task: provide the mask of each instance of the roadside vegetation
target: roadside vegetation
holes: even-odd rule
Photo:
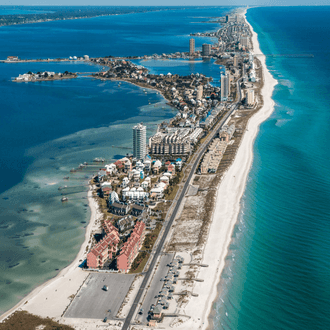
[[[50,330],[75,330],[72,327],[65,325],[59,323],[48,318],[42,318],[38,316],[29,313],[25,311],[17,311],[14,313],[1,323],[0,324],[0,330],[33,330],[37,329]]]

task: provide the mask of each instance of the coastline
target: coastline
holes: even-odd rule
[[[240,200],[245,190],[247,178],[251,168],[253,159],[253,147],[255,139],[259,131],[259,125],[270,116],[274,109],[274,103],[271,98],[276,82],[266,67],[265,56],[258,57],[262,64],[264,84],[261,92],[264,102],[262,107],[250,120],[234,161],[224,176],[217,189],[215,206],[212,216],[212,221],[207,242],[203,254],[203,263],[209,264],[208,268],[200,271],[199,278],[204,279],[204,283],[196,283],[194,292],[199,294],[198,302],[190,301],[185,309],[186,315],[195,315],[195,319],[200,315],[201,328],[206,329],[212,328],[212,305],[217,300],[218,292],[213,289],[220,283],[220,277],[224,267],[233,229],[236,223],[240,208]],[[86,229],[85,238],[75,259],[56,276],[36,288],[15,306],[0,317],[0,321],[7,317],[17,310],[21,309],[40,316],[60,318],[70,303],[67,299],[71,294],[75,295],[88,276],[88,272],[82,272],[79,268],[80,261],[86,254],[86,249],[92,231],[97,228],[98,219],[97,205],[89,190],[88,200],[91,213],[90,220]],[[253,35],[253,53],[262,54],[260,50],[257,35],[246,19]],[[197,327],[190,320],[178,328]],[[168,101],[158,89],[136,85],[142,88],[151,89],[161,93],[164,99]],[[52,301],[47,301],[47,297],[52,297]],[[75,279],[71,283],[70,276]],[[216,263],[214,257],[218,257]],[[120,79],[133,84],[132,82]],[[199,308],[203,305],[204,309]]]
[[[201,329],[213,329],[213,319],[214,311],[212,308],[214,302],[218,300],[220,278],[225,265],[225,260],[231,240],[232,232],[237,221],[240,209],[240,202],[246,187],[247,178],[251,168],[253,160],[253,149],[254,143],[259,131],[259,126],[273,113],[275,103],[272,98],[272,95],[277,82],[270,73],[266,65],[266,57],[263,55],[258,57],[262,65],[263,78],[264,82],[261,92],[263,99],[263,106],[249,121],[240,146],[235,157],[234,161],[225,174],[217,189],[216,198],[216,202],[212,217],[212,221],[206,245],[203,254],[203,263],[210,266],[201,270],[198,277],[204,280],[203,284],[197,282],[193,292],[199,294],[198,302],[189,302],[185,309],[186,315],[196,315],[200,316]],[[263,54],[260,49],[257,35],[246,18],[246,10],[240,15],[243,15],[252,32],[253,54]],[[184,324],[183,328],[187,327],[188,323],[192,327],[197,325],[191,320]],[[201,312],[200,306],[205,306]]]
[[[94,230],[98,229],[98,219],[99,215],[98,210],[98,206],[92,195],[92,190],[89,190],[87,195],[88,197],[88,203],[91,211],[90,220],[86,228],[84,240],[75,259],[66,267],[59,272],[56,276],[37,287],[12,308],[0,316],[0,322],[1,322],[15,312],[19,310],[24,310],[43,317],[61,317],[63,312],[71,302],[68,297],[73,294],[75,295],[88,276],[89,272],[83,272],[79,267],[82,258],[84,260],[87,254],[85,249],[88,247],[91,234]],[[51,296],[51,300],[46,299]],[[72,277],[74,280],[70,281]]]

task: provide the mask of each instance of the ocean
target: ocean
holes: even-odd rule
[[[329,126],[330,120],[329,104],[330,100],[330,46],[327,41],[330,31],[330,7],[270,7],[250,8],[246,17],[257,33],[262,53],[287,56],[267,57],[267,67],[278,82],[273,95],[276,106],[270,118],[262,124],[254,146],[254,159],[244,196],[241,202],[241,211],[233,235],[225,268],[220,281],[218,301],[213,305],[215,316],[213,320],[215,329],[273,330],[330,329],[330,168],[329,164],[330,134]],[[315,57],[302,57],[312,53]]]
[[[0,129],[1,146],[0,151],[1,166],[0,181],[0,314],[11,308],[36,287],[54,276],[74,259],[84,239],[85,228],[90,216],[87,201],[87,183],[95,169],[71,173],[71,169],[86,161],[90,162],[96,157],[102,157],[110,161],[125,156],[132,144],[131,127],[140,122],[146,123],[148,136],[154,133],[158,123],[171,118],[176,114],[176,110],[168,106],[163,98],[154,91],[143,92],[141,88],[123,82],[119,87],[117,82],[95,80],[82,76],[72,80],[30,83],[14,83],[11,78],[29,71],[50,71],[97,72],[102,68],[79,62],[52,63],[30,63],[0,64],[0,110],[1,114]],[[190,33],[216,30],[220,25],[204,22],[229,12],[229,7],[199,7],[155,12],[9,26],[0,28],[0,60],[12,55],[24,58],[51,58],[88,55],[92,57],[111,55],[119,56],[160,54],[188,50]],[[208,73],[214,77],[214,84],[218,83],[220,68],[209,62],[191,63],[174,61],[160,64],[146,63],[150,70],[161,70],[188,74],[193,72]],[[195,37],[196,47],[200,48],[204,42],[214,42],[212,38]],[[67,203],[61,203],[62,192],[70,199]],[[65,185],[69,188],[62,190],[57,189]],[[67,181],[63,178],[67,176],[71,178]]]

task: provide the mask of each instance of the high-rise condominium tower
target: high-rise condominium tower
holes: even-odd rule
[[[133,127],[133,157],[137,158],[138,159],[144,159],[147,153],[146,144],[146,126],[145,126],[141,123]]]

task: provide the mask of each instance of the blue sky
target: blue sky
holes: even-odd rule
[[[133,6],[190,6],[188,5],[197,6],[205,6],[240,5],[265,5],[269,6],[302,5],[330,5],[330,0],[292,0],[288,1],[278,0],[165,0],[122,0],[118,1],[110,0],[0,0],[0,5],[31,5],[29,6],[38,5],[77,5],[75,6],[92,5],[118,6],[122,5]]]

